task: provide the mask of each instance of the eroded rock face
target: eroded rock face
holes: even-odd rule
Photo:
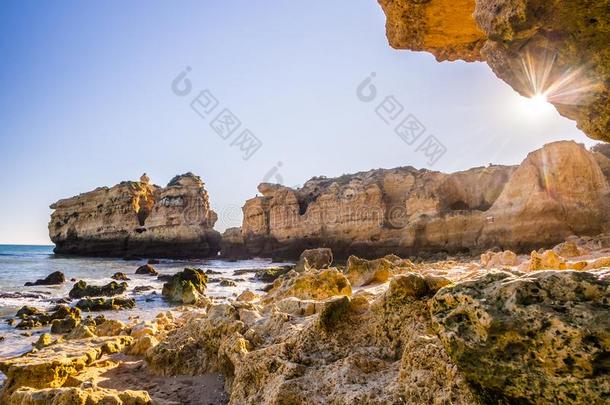
[[[610,230],[610,185],[599,163],[605,156],[587,151],[584,147],[573,142],[555,142],[533,152],[517,167],[493,166],[449,174],[406,167],[388,170],[377,170],[334,178],[314,178],[298,190],[278,185],[260,184],[259,191],[263,194],[246,202],[242,230],[245,246],[252,256],[268,256],[280,258],[298,258],[303,250],[323,246],[330,247],[337,258],[346,258],[352,254],[365,258],[374,258],[396,253],[403,257],[424,255],[439,252],[462,252],[481,253],[495,247],[526,253],[542,246],[554,246],[573,234],[594,235]]]
[[[212,229],[218,217],[210,208],[208,194],[201,179],[191,172],[171,179],[167,187],[163,188],[143,182],[124,182],[111,188],[105,187],[74,197],[58,201],[50,207],[54,210],[49,225],[50,239],[56,244],[55,253],[122,257],[131,256],[177,257],[205,257],[214,256],[219,252],[220,234]]]
[[[440,61],[446,60],[485,61],[499,78],[503,80],[521,95],[528,97],[544,93],[560,114],[577,122],[579,128],[592,138],[610,142],[610,111],[609,107],[610,57],[608,50],[608,4],[604,2],[577,2],[530,0],[378,0],[387,17],[386,30],[390,45],[395,48],[430,52]]]
[[[592,273],[547,271],[520,276],[504,272],[493,272],[478,279],[441,289],[431,302],[431,310],[434,326],[448,354],[469,380],[482,388],[491,399],[505,399],[512,403],[597,403],[609,392],[610,384],[608,357],[610,350],[610,318],[609,314],[610,286],[608,279]]]

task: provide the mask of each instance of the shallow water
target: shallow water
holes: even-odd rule
[[[132,310],[95,312],[90,315],[104,314],[109,319],[128,320],[129,317],[138,316],[142,319],[152,319],[158,312],[172,308],[161,296],[162,283],[156,276],[136,275],[134,271],[148,260],[128,261],[121,259],[56,256],[52,253],[53,246],[28,246],[0,245],[0,305],[0,336],[5,338],[0,344],[0,359],[11,357],[28,351],[41,334],[49,331],[49,327],[29,330],[18,330],[7,324],[7,320],[13,318],[18,309],[25,305],[33,306],[42,309],[48,309],[56,304],[54,300],[67,297],[74,283],[71,279],[84,280],[89,284],[100,285],[112,282],[111,276],[117,272],[124,272],[131,280],[126,283],[130,286],[124,296],[136,299],[136,308]],[[255,290],[259,289],[264,285],[253,278],[253,272],[235,275],[234,270],[250,269],[254,270],[282,265],[282,263],[271,264],[270,260],[260,259],[232,262],[221,260],[192,260],[186,261],[162,259],[160,264],[153,265],[160,274],[174,274],[187,267],[193,267],[220,272],[209,276],[211,278],[227,278],[237,281],[237,287],[222,287],[217,283],[208,283],[207,295],[220,300],[234,297],[246,289]],[[54,271],[64,272],[67,282],[60,286],[44,286],[24,287],[26,282],[44,278]],[[139,286],[149,286],[154,289],[136,295],[133,290]],[[6,297],[7,293],[27,294],[27,297]],[[21,336],[25,332],[31,332],[33,336]]]

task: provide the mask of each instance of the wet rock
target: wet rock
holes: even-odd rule
[[[56,320],[63,320],[68,318],[77,320],[81,318],[81,311],[77,308],[72,308],[66,305],[60,304],[53,310],[45,313],[39,312],[32,313],[31,315],[23,315],[20,323],[15,327],[18,329],[28,329],[45,326]]]
[[[148,264],[141,266],[136,270],[135,274],[142,275],[158,275],[158,273],[154,267],[149,264]]]
[[[222,280],[221,280],[219,285],[223,287],[236,287],[237,285],[238,284],[234,281],[229,279],[224,279]]]
[[[205,274],[208,275],[219,275],[223,273],[219,271],[215,271],[213,270],[209,269],[205,271]]]
[[[51,326],[51,333],[56,334],[63,334],[71,332],[75,328],[81,323],[80,319],[73,317],[67,317],[63,319],[56,319],[52,321]]]
[[[569,271],[550,271],[538,272],[518,277],[506,272],[493,272],[474,280],[443,289],[436,294],[431,303],[431,312],[435,329],[449,355],[469,380],[481,388],[491,397],[502,398],[508,403],[547,403],[554,402],[575,404],[601,403],[609,385],[607,360],[610,349],[610,316],[608,310],[610,282],[593,274]]]
[[[81,280],[75,284],[69,293],[69,297],[73,299],[77,299],[85,297],[102,297],[104,296],[109,297],[122,294],[125,292],[128,286],[126,282],[118,283],[113,281],[106,285],[102,286],[87,285],[86,282]]]
[[[133,309],[136,305],[134,299],[120,298],[87,298],[79,300],[76,304],[76,307],[84,311],[89,312],[112,310]]]
[[[313,269],[320,270],[328,268],[332,265],[333,259],[333,254],[331,249],[327,248],[319,248],[317,249],[311,249],[303,251],[295,268],[296,271],[299,272],[308,271]]]
[[[282,266],[280,267],[276,267],[264,269],[256,271],[255,276],[258,280],[266,283],[270,283],[276,280],[276,279],[292,270],[292,266]]]
[[[65,277],[63,273],[59,271],[56,271],[47,276],[45,279],[40,279],[34,282],[26,282],[24,286],[29,286],[50,285],[59,285],[65,282]]]
[[[160,264],[160,260],[156,259],[149,259],[147,262],[147,264],[151,265]]]
[[[174,275],[169,275],[161,274],[163,275],[159,275],[157,278],[158,281],[167,282],[171,280],[173,276]]]
[[[52,336],[51,335],[47,333],[43,333],[35,343],[33,343],[33,347],[39,350],[40,350],[55,343]]]
[[[18,318],[22,319],[30,316],[40,314],[40,310],[34,307],[28,306],[24,306],[20,309],[19,309],[15,316]]]
[[[163,285],[162,294],[168,300],[185,304],[195,304],[201,300],[205,292],[207,285],[207,277],[203,271],[199,269],[185,268],[183,271],[172,276],[171,280]]]
[[[125,273],[120,272],[116,272],[111,278],[118,281],[128,281],[130,280]]]
[[[133,291],[135,294],[139,294],[145,292],[154,290],[155,288],[151,286],[136,286],[133,290]]]

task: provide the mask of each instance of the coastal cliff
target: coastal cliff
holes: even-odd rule
[[[578,127],[591,138],[610,142],[610,110],[608,100],[610,96],[610,54],[608,50],[608,2],[519,0],[378,0],[387,17],[386,30],[390,45],[395,48],[430,52],[440,61],[464,60],[468,62],[485,61],[495,74],[524,97],[543,96],[552,103],[560,114],[577,122]]]
[[[253,256],[269,256],[279,258],[296,258],[303,250],[322,246],[332,248],[337,257],[346,257],[351,254],[367,257],[379,257],[388,254],[414,256],[438,253],[477,253],[496,247],[524,252],[535,248],[557,244],[571,235],[594,235],[610,230],[610,189],[607,169],[610,159],[600,153],[587,151],[583,146],[573,142],[563,141],[550,144],[529,154],[519,166],[490,166],[449,174],[409,167],[376,170],[333,178],[315,177],[298,189],[263,183],[258,188],[262,195],[247,201],[243,208],[242,238],[237,238],[233,229],[223,244],[233,251],[246,252]]]
[[[102,187],[74,197],[61,200],[51,205],[53,211],[49,225],[49,232],[51,239],[56,246],[55,253],[118,257],[133,256],[166,257],[208,257],[217,255],[220,247],[220,234],[212,229],[218,217],[210,208],[209,198],[201,178],[191,173],[173,178],[165,188],[150,184],[145,175],[140,182],[127,181],[112,187]]]

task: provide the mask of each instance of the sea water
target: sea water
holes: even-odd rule
[[[117,272],[124,272],[130,279],[125,297],[134,298],[136,302],[136,308],[132,310],[93,312],[93,317],[102,314],[108,318],[126,321],[131,317],[138,316],[143,320],[154,318],[160,311],[172,309],[172,305],[164,300],[161,295],[163,283],[154,276],[135,274],[136,269],[148,260],[126,261],[122,259],[61,256],[53,254],[53,246],[0,245],[0,340],[0,359],[5,359],[27,352],[42,333],[49,332],[50,327],[27,330],[17,330],[18,319],[12,326],[6,322],[14,317],[16,312],[24,305],[32,306],[42,310],[48,310],[57,304],[57,300],[68,297],[68,293],[76,281],[83,280],[89,284],[102,285],[112,281],[111,276]],[[256,291],[264,285],[253,277],[256,270],[290,263],[273,263],[265,259],[246,260],[233,262],[215,259],[201,260],[167,260],[161,259],[159,264],[152,265],[161,274],[171,275],[181,271],[186,267],[194,267],[221,273],[212,275],[208,277],[230,279],[236,281],[237,287],[221,287],[219,283],[209,282],[206,295],[215,300],[221,301],[235,297],[246,289]],[[58,286],[40,286],[24,287],[25,283],[42,279],[56,271],[60,271],[66,276],[66,282]],[[150,290],[139,293],[134,293],[134,287],[149,286]]]

